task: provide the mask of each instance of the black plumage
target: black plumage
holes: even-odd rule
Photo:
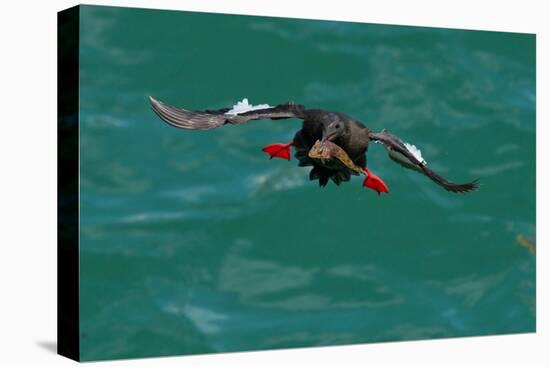
[[[309,176],[311,180],[318,180],[320,186],[324,186],[331,180],[338,185],[342,182],[349,181],[352,173],[344,167],[337,169],[320,161],[309,158],[308,153],[317,140],[329,140],[341,147],[358,167],[367,167],[367,154],[369,142],[373,141],[382,143],[388,151],[390,158],[405,167],[420,172],[448,191],[460,193],[471,191],[478,187],[477,181],[460,184],[450,182],[430,169],[424,161],[420,159],[398,138],[386,130],[376,133],[370,130],[367,126],[343,113],[333,112],[317,109],[307,109],[301,105],[290,102],[271,107],[230,114],[231,108],[223,108],[218,110],[192,111],[171,106],[150,97],[150,101],[153,109],[158,116],[171,125],[179,128],[195,130],[204,130],[220,127],[227,124],[238,125],[252,120],[267,119],[276,120],[280,119],[297,118],[303,120],[302,127],[295,135],[291,144],[295,149],[295,156],[299,161],[299,166],[312,166]]]

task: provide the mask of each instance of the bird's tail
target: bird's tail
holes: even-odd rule
[[[310,180],[319,180],[319,187],[325,187],[329,180],[332,180],[336,185],[340,185],[341,182],[345,182],[349,181],[351,176],[349,171],[341,170],[333,170],[320,166],[314,165],[310,172],[309,176]]]

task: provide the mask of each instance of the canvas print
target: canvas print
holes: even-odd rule
[[[59,13],[59,353],[84,361],[430,339],[535,332],[536,181],[535,162],[535,35],[514,33],[94,6],[81,6]]]

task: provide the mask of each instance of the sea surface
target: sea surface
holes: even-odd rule
[[[517,240],[519,235],[535,244],[535,35],[260,17],[83,6],[81,10],[80,77],[81,206],[80,263],[81,354],[84,360],[141,357],[517,333],[535,332],[535,254]],[[301,120],[257,121],[203,132],[178,130],[162,122],[150,109],[149,94],[170,104],[196,110],[230,106],[246,96],[252,104],[268,103],[272,105],[291,100],[309,107],[345,112],[377,131],[385,128],[421,149],[431,168],[456,182],[480,179],[480,190],[465,195],[448,193],[423,176],[392,163],[381,144],[369,148],[369,167],[388,184],[391,194],[379,196],[361,186],[361,177],[338,187],[330,182],[325,189],[308,180],[309,169],[296,166],[297,161],[271,160],[260,150],[265,144],[289,141],[300,127]]]

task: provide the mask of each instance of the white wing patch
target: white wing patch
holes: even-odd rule
[[[408,143],[404,143],[404,145],[409,152],[420,162],[425,165],[427,163],[423,158],[420,149],[419,149],[414,145]]]
[[[271,106],[267,104],[253,105],[249,104],[248,100],[249,99],[245,98],[243,100],[238,102],[234,105],[233,105],[232,109],[226,112],[225,115],[232,115],[234,116],[243,113],[256,110],[271,108],[273,106]]]

